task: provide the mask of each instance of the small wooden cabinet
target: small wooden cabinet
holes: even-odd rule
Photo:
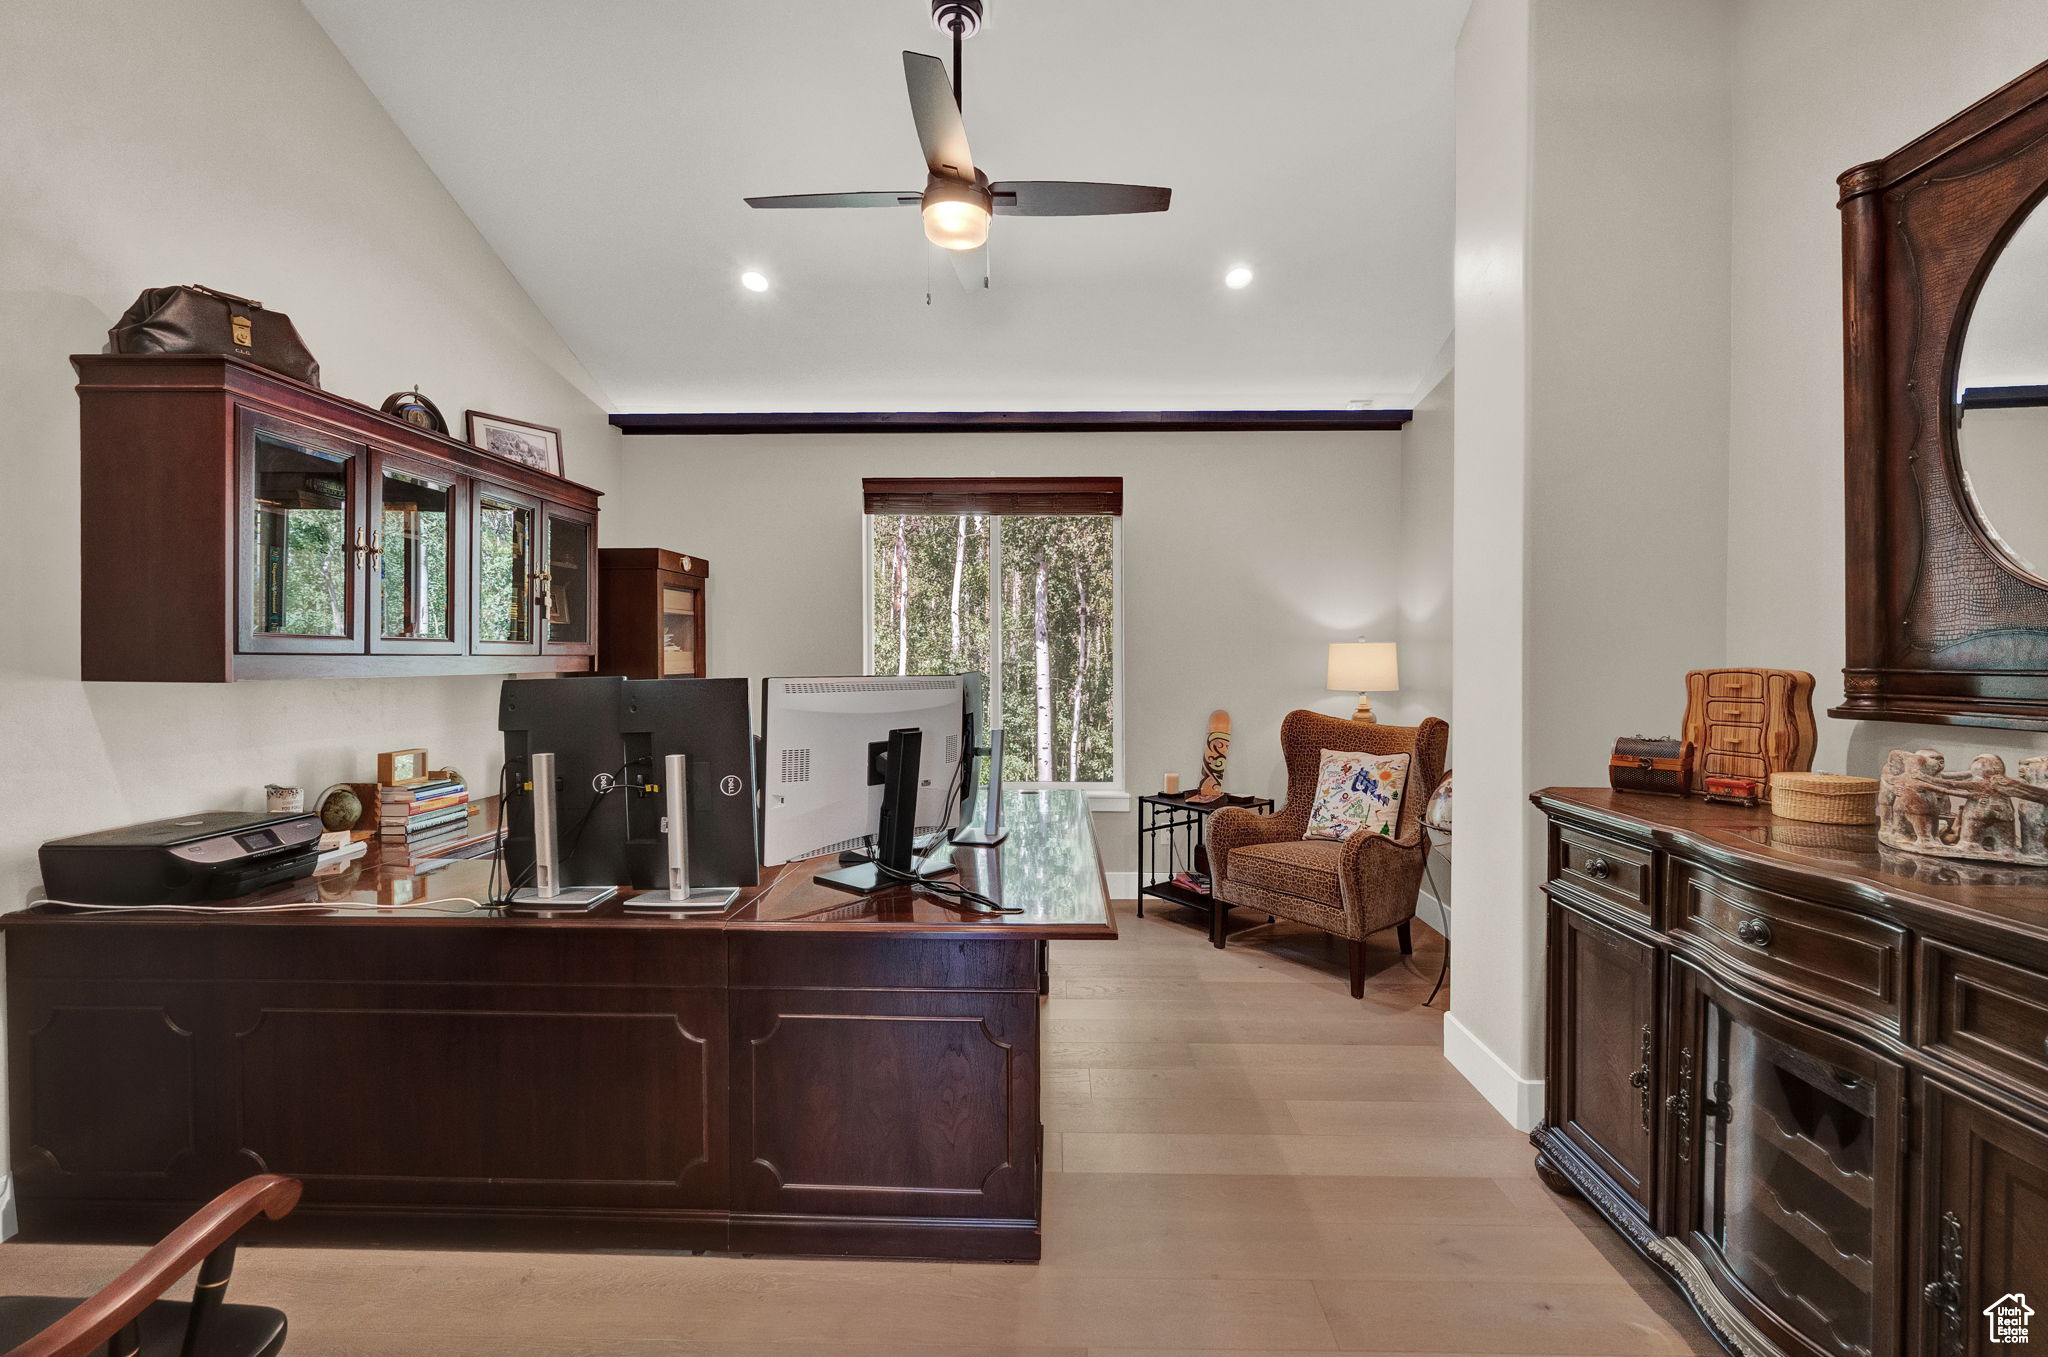
[[[706,599],[709,565],[703,558],[656,548],[606,548],[599,553],[602,607],[598,657],[599,673],[637,678],[706,677]]]
[[[1745,1357],[1994,1357],[1983,1309],[2010,1294],[2048,1298],[2048,871],[1939,865],[1879,849],[1872,829],[1775,821],[1768,812],[1592,789],[1549,789],[1534,798],[1550,817],[1548,1041],[1545,1121],[1533,1135],[1545,1180],[1583,1195],[1684,1290],[1726,1346]]]
[[[81,412],[81,673],[85,680],[218,682],[254,678],[588,671],[595,646],[598,491],[512,463],[232,357],[205,355],[77,355]]]

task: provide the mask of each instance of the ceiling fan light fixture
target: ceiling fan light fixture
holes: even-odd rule
[[[984,188],[963,183],[935,182],[929,185],[923,197],[922,214],[926,237],[933,243],[947,249],[959,251],[977,249],[986,243],[990,229],[992,198]]]

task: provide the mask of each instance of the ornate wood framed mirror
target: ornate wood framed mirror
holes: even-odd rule
[[[1847,649],[1844,702],[1830,713],[1840,717],[2048,729],[2048,206],[2048,65],[2044,63],[1883,160],[1857,166],[1840,176],[1844,244],[1847,528]]]

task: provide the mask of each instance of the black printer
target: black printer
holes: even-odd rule
[[[316,864],[322,825],[316,814],[209,811],[46,842],[38,851],[46,896],[53,901],[91,904],[164,905],[234,897],[311,874]]]

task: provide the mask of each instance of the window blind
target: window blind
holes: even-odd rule
[[[1123,501],[1122,477],[990,477],[986,478],[863,478],[865,513],[872,514],[947,515],[977,515],[1121,516]]]

